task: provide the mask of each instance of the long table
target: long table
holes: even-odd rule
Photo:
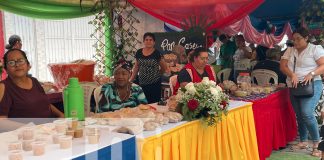
[[[130,160],[136,160],[137,158],[136,141],[135,136],[130,135],[111,132],[105,129],[102,129],[101,132],[100,140],[98,144],[88,144],[85,139],[85,137],[81,138],[74,138],[72,144],[72,148],[68,149],[60,149],[58,144],[53,144],[53,143],[46,145],[45,154],[41,156],[33,156],[32,151],[23,151],[23,160],[66,160],[70,159],[77,160]],[[8,155],[7,146],[8,142],[12,141],[17,139],[17,135],[12,132],[0,133],[0,159],[3,160],[8,159]]]
[[[223,116],[222,121],[217,124],[216,127],[208,127],[203,125],[199,120],[166,125],[157,131],[151,132],[146,132],[142,135],[137,135],[137,142],[140,158],[143,160],[166,160],[170,159],[175,160],[188,160],[192,159],[205,160],[213,159],[226,160],[235,160],[239,159],[248,160],[258,160],[259,156],[252,107],[252,103],[239,101],[230,101],[230,108],[227,116]]]
[[[285,147],[288,142],[292,141],[296,138],[297,134],[297,127],[295,114],[290,101],[288,88],[283,90],[277,91],[268,95],[262,95],[246,97],[243,99],[253,103],[253,109],[255,124],[257,138],[260,157],[260,160],[265,160],[266,157],[269,157],[273,149],[277,150],[281,147]],[[240,101],[243,98],[233,98]]]

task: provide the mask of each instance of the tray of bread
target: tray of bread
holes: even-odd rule
[[[261,94],[261,95],[266,94],[270,94],[270,93],[275,91],[286,87],[287,86],[283,83],[279,83],[278,85],[264,85],[264,86],[243,82],[239,85],[235,84],[234,82],[229,80],[225,80],[221,85],[225,91],[231,95],[231,96],[240,97],[244,97],[252,95],[256,95]]]
[[[113,112],[109,112],[97,113],[92,116],[92,118],[96,119],[99,121],[96,123],[103,125],[117,126],[121,126],[125,131],[125,126],[138,126],[142,126],[144,131],[151,131],[156,129],[156,128],[169,123],[175,123],[180,122],[183,118],[183,116],[179,113],[170,111],[162,107],[167,107],[165,106],[160,106],[156,104],[150,105],[146,105],[142,104],[138,106],[133,108],[123,108],[119,110],[117,110]]]

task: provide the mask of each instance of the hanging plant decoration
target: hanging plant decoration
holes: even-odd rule
[[[94,57],[97,62],[97,69],[99,76],[104,74],[110,76],[112,75],[113,66],[115,65],[117,61],[128,54],[134,55],[137,49],[137,44],[142,43],[136,38],[138,35],[137,29],[133,25],[140,22],[134,15],[133,17],[133,13],[137,12],[137,9],[125,0],[96,0],[92,10],[96,17],[88,23],[92,24],[95,28],[94,32],[89,36],[96,39],[96,43],[92,46],[96,48],[96,53]]]

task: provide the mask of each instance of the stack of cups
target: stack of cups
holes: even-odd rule
[[[100,130],[96,127],[87,127],[86,130],[87,139],[89,144],[97,144],[99,143],[100,135]]]
[[[8,145],[8,151],[17,150],[22,150],[22,142],[20,141],[12,141],[14,142],[10,142]]]
[[[68,126],[68,130],[66,131],[66,135],[72,136],[74,138],[79,138],[83,137],[83,129],[81,128],[79,128],[79,122],[77,118],[68,118],[66,119]]]
[[[35,141],[34,138],[34,131],[32,127],[26,127],[21,130],[22,134],[22,139],[23,139],[22,143],[22,147],[24,151],[30,151],[32,150],[32,146],[31,143]]]
[[[9,153],[8,158],[10,160],[21,160],[23,159],[22,150],[22,142],[20,141],[12,141],[14,142],[10,142],[8,145],[8,149]]]

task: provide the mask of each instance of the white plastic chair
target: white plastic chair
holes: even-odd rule
[[[220,70],[217,74],[217,79],[221,82],[225,81],[223,80],[228,80],[230,76],[230,74],[232,70],[231,68],[227,68]]]
[[[273,79],[274,83],[274,84],[278,84],[278,75],[273,71],[265,69],[255,69],[257,70],[253,70],[251,74],[252,82],[255,83],[254,79],[255,80],[256,79],[258,85],[265,85],[269,84],[271,79]]]
[[[80,84],[84,91],[84,104],[85,114],[86,116],[90,116],[91,108],[91,104],[90,106],[91,101],[91,97],[94,90],[97,86],[97,83],[93,82],[82,82],[84,83],[80,83]]]
[[[242,59],[238,61],[235,61],[234,64],[234,70],[239,70],[241,71],[246,70],[250,70],[251,68],[251,60],[249,59]]]

